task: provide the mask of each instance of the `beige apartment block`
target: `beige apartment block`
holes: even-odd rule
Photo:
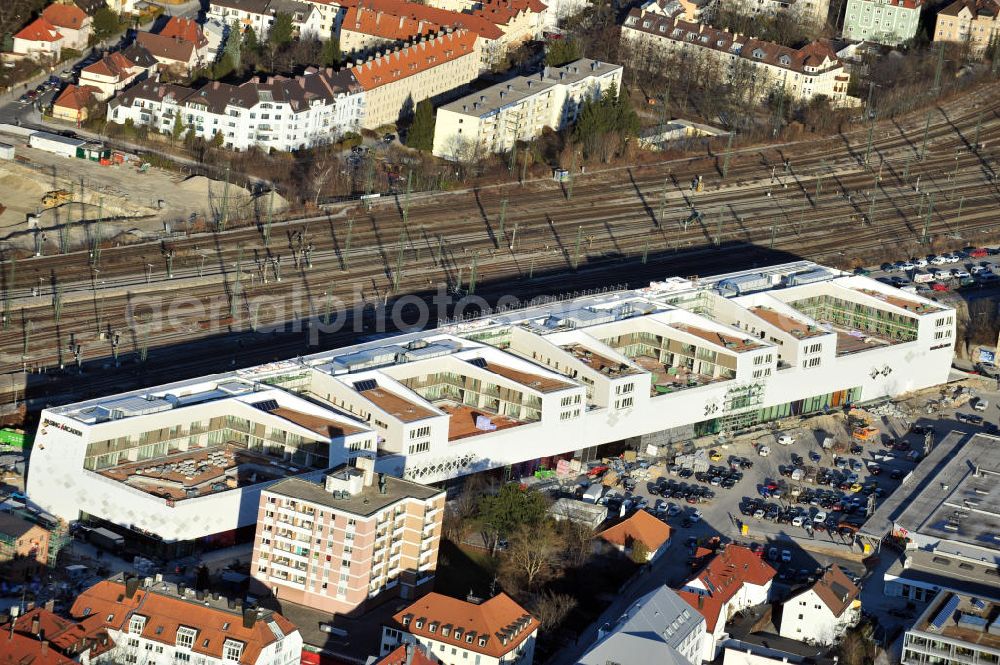
[[[446,492],[412,482],[374,472],[374,459],[358,457],[354,466],[344,465],[332,471],[320,482],[294,478],[276,483],[261,493],[251,570],[255,578],[264,584],[277,598],[326,612],[348,613],[394,597],[414,599],[430,591],[436,567]]]
[[[365,115],[361,126],[367,130],[397,122],[401,116],[413,112],[417,103],[463,86],[477,77],[479,72],[480,55],[476,47],[477,35],[466,30],[457,30],[415,43],[395,51],[368,60],[351,68],[352,73],[365,91]]]
[[[1000,4],[994,0],[957,0],[938,12],[933,41],[940,42],[967,43],[973,53],[981,54],[1000,33]]]
[[[457,160],[473,159],[488,154],[510,150],[517,140],[528,141],[540,135],[545,127],[560,130],[574,124],[586,100],[598,98],[607,91],[620,89],[622,66],[583,58],[558,68],[547,68],[538,74],[520,77],[493,86],[440,107],[437,112],[433,152],[436,156]]]

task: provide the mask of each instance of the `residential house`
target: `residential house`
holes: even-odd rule
[[[574,125],[586,99],[598,99],[605,92],[620,89],[622,66],[584,58],[560,67],[546,67],[543,71],[533,75],[516,77],[443,105],[437,110],[433,154],[447,159],[468,160],[489,154],[509,151],[517,141],[529,141],[539,136],[546,127],[558,131]]]
[[[870,41],[891,46],[897,46],[915,37],[918,29],[920,16],[923,6],[923,0],[848,0],[842,32],[844,38],[859,41]]]
[[[383,626],[380,654],[387,654],[398,648],[399,644],[416,643],[424,647],[428,654],[446,665],[498,665],[502,663],[532,664],[539,622],[507,595],[501,593],[485,601],[475,602],[453,598],[437,593],[430,593],[394,615],[390,624]]]
[[[50,531],[42,526],[11,513],[0,512],[0,563],[6,563],[18,559],[34,560],[37,564],[46,565],[48,561]]]
[[[266,150],[290,151],[333,142],[345,133],[358,129],[363,118],[365,95],[358,82],[349,71],[318,70],[312,68],[294,79],[277,76],[257,77],[239,85],[211,82],[197,89],[151,81],[137,86],[109,102],[108,120],[121,124],[131,119],[137,126],[146,126],[158,132],[170,133],[175,125],[175,114],[181,113],[183,124],[200,137],[210,141],[217,133],[223,134],[225,146],[236,151],[256,147]]]
[[[82,51],[87,49],[92,32],[93,19],[77,6],[68,4],[57,4],[53,3],[44,9],[41,16],[57,29],[63,37],[63,48],[70,48]]]
[[[132,14],[136,13],[136,6],[137,0],[105,0],[108,7],[113,11],[120,15],[125,14]]]
[[[377,660],[373,661],[369,658],[370,665],[439,665],[440,661],[433,657],[427,655],[427,650],[421,645],[413,643],[404,643],[388,654]]]
[[[816,582],[794,595],[783,603],[780,622],[780,635],[791,639],[817,644],[829,645],[837,642],[846,630],[859,622],[861,610],[860,590],[839,566],[831,566]]]
[[[218,19],[208,19],[200,26],[203,34],[207,42],[207,48],[206,61],[213,64],[218,58],[225,45],[225,41],[229,31],[229,26]]]
[[[178,36],[168,36],[142,31],[136,33],[136,44],[147,50],[156,60],[158,64],[158,71],[165,72],[171,72],[179,76],[186,76],[204,63],[204,57],[199,52],[196,43]]]
[[[276,598],[326,612],[348,614],[393,597],[412,599],[430,590],[436,567],[444,509],[445,492],[380,473],[376,481],[373,458],[357,457],[354,466],[345,465],[326,475],[322,483],[290,477],[262,491],[251,572]],[[314,535],[320,544],[312,543]]]
[[[16,33],[13,40],[13,53],[38,61],[58,61],[61,57],[61,52],[66,39],[56,27],[43,17],[39,17]]]
[[[87,85],[68,84],[62,91],[53,103],[52,114],[55,119],[73,122],[78,125],[87,119],[90,111],[100,102],[99,97],[102,93],[98,88]]]
[[[968,45],[973,54],[982,54],[989,45],[995,42],[1000,34],[1000,3],[995,0],[956,0],[938,12],[932,41],[955,43]]]
[[[164,26],[159,30],[158,34],[164,37],[178,38],[195,45],[197,59],[203,62],[208,61],[210,43],[202,27],[195,20],[185,17],[175,16],[170,18]]]
[[[417,103],[455,90],[475,79],[479,72],[479,57],[476,47],[477,35],[465,29],[444,34],[412,44],[354,66],[349,69],[365,92],[365,113],[362,128],[372,129],[397,122],[400,118],[411,115]]]
[[[641,544],[645,551],[645,561],[653,561],[667,550],[672,528],[646,511],[638,510],[628,517],[599,533],[598,537],[613,547],[632,557],[636,544]]]
[[[762,559],[761,554],[743,546],[729,545],[709,559],[706,565],[679,588],[678,595],[705,618],[707,634],[702,658],[707,661],[714,660],[726,636],[726,624],[739,611],[768,602],[772,583],[776,571]]]
[[[68,620],[53,613],[51,604],[44,607],[35,607],[22,614],[17,613],[17,605],[12,610],[14,616],[4,625],[0,625],[0,662],[24,665],[67,665],[79,663],[85,665],[102,661],[104,656],[112,651],[115,645],[105,630],[94,622],[84,623]]]
[[[661,586],[638,599],[614,623],[600,628],[595,643],[576,661],[577,665],[606,665],[611,662],[620,665],[700,665],[707,638],[705,618],[667,586]]]
[[[315,5],[297,0],[211,0],[205,20],[216,20],[231,26],[235,21],[244,32],[247,28],[252,28],[260,40],[266,38],[277,14],[286,14],[290,16],[293,29],[300,38],[330,39],[331,33],[323,28],[324,22],[322,15]]]
[[[109,655],[113,662],[149,665],[175,665],[182,662],[203,665],[298,665],[301,659],[302,640],[297,628],[280,614],[260,608],[238,606],[228,599],[165,582],[120,576],[98,583],[78,596],[69,611],[73,619],[89,627],[104,629],[116,645]]]
[[[719,65],[721,74],[732,84],[744,87],[751,98],[759,99],[779,91],[795,100],[808,100],[818,96],[826,96],[834,106],[858,105],[861,101],[847,95],[848,75],[827,41],[817,41],[796,49],[699,24],[692,23],[632,9],[622,28],[623,45],[645,57],[674,57],[682,61],[687,58],[702,58]]]
[[[97,96],[100,101],[106,100],[135,82],[156,71],[158,62],[142,45],[134,44],[123,51],[108,53],[99,60],[81,70],[78,81],[80,86],[90,86],[98,90]]]

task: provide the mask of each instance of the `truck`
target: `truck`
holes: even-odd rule
[[[124,547],[124,537],[103,527],[99,527],[90,530],[87,536],[87,541],[101,549],[113,552],[121,551]]]
[[[912,278],[912,281],[917,284],[924,283],[929,283],[934,281],[936,279],[932,273],[920,271],[921,272],[915,272]]]
[[[598,483],[594,483],[583,493],[583,501],[594,504],[598,503],[603,493],[604,488],[602,484]]]

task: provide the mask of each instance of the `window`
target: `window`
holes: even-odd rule
[[[223,659],[230,661],[239,661],[243,648],[243,643],[230,639],[226,639],[224,644]]]
[[[409,454],[421,453],[429,450],[430,443],[426,441],[415,444],[409,446]]]
[[[138,615],[133,615],[131,619],[130,618],[129,631],[131,633],[138,634],[142,632],[146,619],[144,616]]]
[[[175,645],[179,647],[188,649],[192,648],[197,633],[196,629],[183,626],[178,626]]]
[[[424,426],[410,431],[410,438],[412,439],[424,437],[429,436],[430,432],[430,426]]]

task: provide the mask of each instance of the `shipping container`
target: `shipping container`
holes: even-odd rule
[[[7,160],[13,160],[15,156],[15,150],[14,146],[6,143],[0,143],[0,159]]]
[[[77,153],[77,149],[85,145],[85,141],[78,139],[73,139],[58,135],[45,132],[35,132],[30,136],[28,141],[29,147],[70,158],[75,158]]]

